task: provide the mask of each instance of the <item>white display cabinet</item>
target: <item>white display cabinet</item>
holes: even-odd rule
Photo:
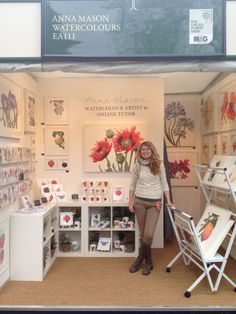
[[[127,203],[109,204],[105,203],[103,204],[87,204],[87,210],[85,211],[87,215],[86,220],[87,227],[86,225],[87,232],[85,234],[85,255],[92,257],[102,256],[113,257],[136,256],[138,249],[138,234],[136,226],[135,215],[131,214],[129,211]]]
[[[45,206],[47,210],[43,212],[35,212],[30,214],[14,213],[10,217],[10,280],[35,281],[41,281],[45,276],[57,257],[58,243],[57,244],[58,234],[58,210],[56,204],[49,204]]]
[[[75,257],[84,255],[84,246],[83,225],[84,223],[82,215],[83,211],[81,204],[77,202],[68,202],[64,203],[58,203],[58,211],[59,215],[58,226],[58,244],[59,242],[58,256],[63,257]]]

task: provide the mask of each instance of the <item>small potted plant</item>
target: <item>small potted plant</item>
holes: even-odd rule
[[[135,237],[134,232],[126,232],[124,238],[123,243],[125,246],[126,252],[130,252],[128,253],[134,252],[135,248]]]
[[[65,252],[69,252],[71,250],[71,246],[72,240],[70,236],[68,234],[64,233],[62,237],[60,242],[62,251]]]

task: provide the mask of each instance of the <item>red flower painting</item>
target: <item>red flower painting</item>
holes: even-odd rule
[[[236,101],[236,97],[234,92],[230,93],[230,98],[228,92],[225,92],[224,94],[223,103],[221,107],[221,120],[235,120],[236,115],[236,111],[235,105]]]
[[[184,179],[188,178],[188,174],[190,173],[189,162],[191,162],[187,159],[183,160],[181,160],[177,161],[177,160],[168,163],[169,174],[170,178],[179,179]]]
[[[126,128],[123,130],[116,130],[116,133],[114,137],[113,138],[113,142],[114,148],[116,152],[128,152],[133,150],[139,146],[141,142],[142,139],[140,135],[140,132],[136,131],[136,127],[135,126],[130,129]]]
[[[105,140],[98,141],[96,142],[95,147],[91,149],[91,153],[90,157],[92,158],[93,162],[97,162],[101,161],[107,157],[110,152],[110,151],[112,147],[112,143],[110,141],[109,143],[107,139],[103,139]]]
[[[106,136],[103,140],[97,141],[95,145],[91,150],[90,157],[94,163],[100,162],[106,160],[107,165],[107,169],[103,169],[99,163],[99,168],[102,173],[103,171],[110,172],[129,172],[131,167],[132,162],[135,157],[135,153],[138,147],[143,139],[139,131],[137,131],[136,126],[129,127],[131,128],[126,127],[114,130],[110,129],[106,130]],[[109,155],[112,149],[115,156],[115,162],[111,162],[109,159]]]

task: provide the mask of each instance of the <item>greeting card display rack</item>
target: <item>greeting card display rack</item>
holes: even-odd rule
[[[236,173],[236,163],[232,155],[224,160],[232,162],[227,166],[223,163],[214,159],[223,159],[216,155],[210,166],[200,165],[195,165],[196,173],[198,178],[206,200],[206,207],[202,217],[196,226],[192,217],[186,213],[175,208],[167,208],[179,246],[180,251],[166,267],[167,272],[171,272],[171,266],[182,256],[185,265],[187,266],[192,262],[202,270],[202,273],[185,292],[184,295],[187,298],[191,297],[191,292],[206,276],[212,292],[217,292],[223,276],[233,286],[236,293],[236,283],[229,278],[224,272],[228,258],[235,240],[236,232],[236,214],[229,210],[212,205],[212,200],[214,191],[227,194],[232,196],[235,206],[236,204],[236,188],[232,181]],[[210,225],[214,229],[221,212],[224,214],[225,221],[222,221],[215,241],[211,241],[210,246],[211,251],[207,250],[203,237],[202,239],[203,228],[209,221],[211,213],[208,209],[212,207],[215,208],[217,214],[212,213]],[[218,252],[220,247],[227,236],[229,237],[228,243],[223,255]],[[214,269],[217,271],[218,275],[214,283],[210,273]],[[224,167],[218,167],[221,163]],[[213,247],[215,245],[215,251]]]

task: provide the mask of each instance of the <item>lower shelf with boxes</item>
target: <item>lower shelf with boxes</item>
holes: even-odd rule
[[[58,204],[59,218],[59,226],[58,230],[59,238],[58,237],[59,245],[58,256],[114,256],[135,256],[138,249],[137,232],[135,226],[135,216],[129,212],[127,204],[114,204],[110,205],[106,204],[95,205],[87,204],[71,203]]]

